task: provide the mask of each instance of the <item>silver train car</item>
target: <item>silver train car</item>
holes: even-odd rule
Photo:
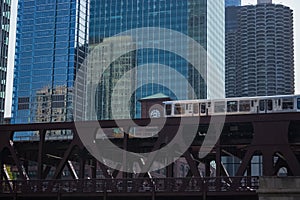
[[[197,100],[185,100],[167,101],[163,102],[164,106],[164,116],[167,117],[195,116],[223,115],[253,114],[258,113],[269,113],[292,112],[300,112],[300,95],[282,95],[278,96],[271,96],[249,97],[243,97],[231,98],[212,100],[203,99]]]

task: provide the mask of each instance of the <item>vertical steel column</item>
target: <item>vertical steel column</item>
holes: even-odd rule
[[[174,163],[172,163],[166,167],[166,173],[167,177],[174,177]]]
[[[124,127],[123,140],[123,151],[124,149],[123,157],[123,161],[122,165],[123,169],[122,178],[128,178],[128,173],[126,172],[129,166],[128,167],[127,158],[128,145],[129,135],[129,127]],[[126,185],[125,187],[127,187]]]
[[[205,160],[205,175],[206,177],[210,177],[211,173],[210,172],[210,160]]]
[[[2,156],[2,152],[0,149],[0,183],[1,183],[0,187],[0,191],[2,194],[4,183],[2,183],[3,179],[3,163]]]
[[[216,156],[215,160],[216,164],[216,176],[221,176],[221,150],[220,145],[220,141],[219,139],[215,146],[216,148],[216,153],[215,158]]]
[[[38,179],[42,179],[43,175],[43,162],[44,148],[44,144],[45,140],[46,130],[42,130],[44,129],[40,130],[39,131],[39,137],[40,141],[39,141],[38,158],[38,164],[37,162],[38,168],[37,177]]]
[[[92,160],[92,169],[91,174],[92,172],[92,177],[90,178],[95,179],[96,179],[97,171],[97,161],[94,157]]]
[[[87,155],[87,153],[85,149],[81,149],[80,152],[80,166],[79,175],[79,179],[84,179],[85,175],[85,167]]]

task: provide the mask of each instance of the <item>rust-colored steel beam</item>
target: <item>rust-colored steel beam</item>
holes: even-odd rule
[[[273,163],[273,158],[276,153],[280,153],[288,169],[292,175],[300,175],[300,165],[299,160],[300,150],[299,143],[295,143],[291,144],[289,140],[289,128],[291,123],[296,127],[292,130],[299,130],[298,125],[300,121],[300,113],[278,113],[274,114],[262,114],[240,115],[226,116],[225,126],[228,129],[224,129],[219,142],[214,149],[203,161],[205,163],[206,175],[210,175],[209,170],[210,170],[209,161],[216,160],[216,173],[218,177],[224,175],[224,169],[221,162],[221,156],[227,152],[240,158],[242,162],[236,175],[241,177],[246,170],[250,176],[251,174],[249,167],[252,156],[260,152],[263,158],[263,175],[274,175],[278,170],[279,164]],[[42,179],[46,178],[51,168],[55,168],[53,179],[58,179],[69,157],[75,159],[75,155],[72,155],[72,150],[75,146],[79,146],[80,152],[86,151],[76,131],[76,124],[73,122],[65,122],[63,123],[25,124],[11,125],[0,125],[0,152],[7,148],[12,156],[3,155],[2,164],[11,163],[16,166],[19,173],[24,176],[23,179],[27,179],[22,163],[30,161],[37,162],[37,177]],[[154,140],[147,140],[147,143],[151,142],[151,147],[146,146],[154,151],[169,143],[177,132],[184,131],[177,128],[181,121],[180,118],[167,118],[166,123],[160,119],[146,119],[126,120],[118,120],[98,121],[99,125],[104,128],[122,127],[128,133],[129,128],[137,125],[141,126],[145,126],[150,123],[160,127],[165,126]],[[16,145],[12,142],[13,134],[19,131],[39,131],[40,135],[39,141],[30,143],[30,152],[22,151],[27,142],[18,142],[18,149],[16,149]],[[73,139],[67,142],[49,141],[45,141],[45,134],[47,130],[73,130]],[[125,149],[134,149],[135,145],[143,149],[143,143],[127,136],[122,139],[118,138],[121,142],[120,145]],[[189,117],[184,122],[183,126],[198,125],[204,127],[208,126],[210,121],[211,117],[201,117],[200,123],[197,118]],[[196,157],[189,152],[189,155],[184,155],[190,168],[191,173],[194,177],[200,176],[197,171],[199,162],[195,161]],[[50,151],[45,146],[51,146],[50,142],[53,142],[51,152],[56,152],[63,158],[51,165],[51,159],[45,156],[45,151]],[[95,159],[89,154],[81,159],[80,177],[83,177],[85,164],[88,160]],[[245,127],[247,135],[246,137],[236,129],[237,137],[231,132],[235,130],[232,126]],[[199,150],[202,140],[199,136],[196,142],[191,148]],[[98,164],[106,178],[111,178],[107,171],[108,168]],[[145,166],[141,165],[145,168],[156,158],[148,158]],[[81,122],[86,126],[93,125],[95,122]],[[129,167],[126,161],[126,153],[123,158],[125,166]],[[112,173],[115,178],[120,172],[116,170]],[[129,175],[123,172],[123,178]],[[140,174],[143,178],[146,174]],[[240,139],[238,136],[245,137]],[[293,133],[295,137],[298,134]]]
[[[238,176],[243,174],[246,171],[247,167],[251,161],[252,156],[258,152],[262,155],[263,159],[263,176],[273,176],[275,171],[274,167],[273,158],[276,153],[281,153],[286,159],[286,161],[291,171],[294,176],[300,176],[300,165],[295,155],[291,149],[288,139],[288,131],[290,122],[285,120],[279,121],[275,120],[273,121],[257,121],[253,122],[254,132],[254,137],[250,145],[248,146],[246,154],[242,160],[242,164],[240,166],[236,175]]]

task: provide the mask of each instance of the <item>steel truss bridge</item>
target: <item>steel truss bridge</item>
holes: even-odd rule
[[[300,176],[300,113],[277,113],[275,114],[259,114],[226,116],[225,124],[220,138],[207,156],[199,159],[199,151],[211,120],[209,116],[198,119],[192,117],[184,121],[183,126],[197,126],[198,132],[189,148],[182,156],[189,167],[185,177],[179,177],[174,171],[174,164],[167,165],[164,177],[154,177],[147,173],[133,174],[111,169],[96,160],[87,150],[80,139],[74,122],[7,125],[0,125],[0,199],[32,199],[36,198],[55,199],[83,198],[94,199],[125,199],[129,196],[133,199],[145,198],[152,199],[183,199],[187,197],[201,199],[240,199],[259,199],[256,191],[259,187],[259,177],[253,175],[251,168],[251,161],[254,156],[262,156],[262,176],[277,176],[280,169],[285,168],[288,176]],[[120,137],[113,137],[109,139],[118,146],[126,150],[136,152],[147,152],[154,151],[169,143],[177,132],[185,130],[177,128],[181,118],[168,118],[165,123],[158,119],[147,119],[108,121],[98,121],[99,125],[105,129],[122,128],[125,133]],[[150,122],[156,126],[163,127],[156,137],[146,138],[134,138],[127,134],[132,126],[147,126]],[[229,176],[221,158],[228,155],[238,157],[241,161],[234,177]],[[68,129],[73,135],[54,139],[49,135],[49,131],[60,131]],[[34,138],[18,139],[14,134],[26,131],[33,131],[37,133]],[[69,169],[70,176],[67,181],[62,175],[64,169]],[[14,169],[17,173],[17,177],[13,179],[9,170],[8,165],[10,170]],[[205,174],[201,174],[199,169],[200,164],[204,167]],[[215,170],[212,175],[211,161],[215,162]],[[32,179],[29,173],[30,169],[36,172]],[[87,176],[85,171],[88,167],[91,173]],[[96,174],[99,169],[101,170],[101,178]],[[90,122],[82,122],[88,127]]]

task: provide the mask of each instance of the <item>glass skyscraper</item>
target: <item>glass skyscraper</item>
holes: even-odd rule
[[[213,60],[218,69],[217,77],[220,82],[213,80],[216,87],[224,88],[224,34],[225,28],[224,23],[225,11],[224,0],[213,1],[209,0],[142,0],[104,0],[100,1],[96,0],[91,0],[89,35],[89,42],[90,50],[96,47],[100,49],[108,45],[107,41],[111,41],[110,46],[116,45],[111,38],[125,31],[149,27],[162,28],[181,33],[191,38],[200,44],[207,51],[207,56],[193,55],[193,51],[189,49],[189,45],[185,39],[180,38],[170,45],[170,39],[158,39],[162,33],[144,32],[147,36],[153,34],[153,41],[147,42],[154,46],[158,43],[163,46],[171,45],[176,49],[180,49],[189,56],[194,56],[199,58],[203,74],[200,75],[186,59],[181,56],[169,51],[162,49],[149,48],[137,49],[126,55],[127,59],[120,57],[110,65],[104,74],[110,74],[110,76],[103,75],[99,84],[97,99],[97,115],[98,119],[107,119],[111,118],[110,99],[106,96],[110,96],[114,86],[112,79],[118,79],[127,72],[135,68],[135,72],[128,78],[132,81],[126,86],[134,90],[131,97],[130,104],[132,106],[130,110],[132,117],[140,117],[140,106],[138,100],[157,93],[163,93],[173,99],[184,99],[209,98],[207,90],[211,82],[210,77],[206,77],[208,73],[207,67],[209,60]],[[178,80],[163,66],[167,66],[184,76],[186,81]],[[127,44],[131,46],[139,45],[145,41],[137,41],[138,45],[127,39]],[[188,88],[189,83],[195,92],[195,96],[190,94]],[[177,91],[172,91],[165,85],[172,85]],[[117,69],[124,69],[115,71],[115,63],[119,63]],[[100,68],[104,65],[99,64],[94,68]],[[170,34],[169,38],[175,37]]]
[[[1,13],[0,22],[1,27],[0,32],[0,124],[3,123],[4,119],[4,112],[5,98],[6,78],[7,65],[8,51],[9,34],[10,24],[10,4],[11,4],[10,0],[0,0],[0,15]]]
[[[88,19],[89,5],[87,0],[19,0],[18,5],[18,11],[16,43],[16,53],[15,62],[12,119],[12,123],[27,123],[44,122],[67,121],[73,120],[72,113],[72,103],[73,89],[76,73],[81,64],[86,57],[88,33]]]

